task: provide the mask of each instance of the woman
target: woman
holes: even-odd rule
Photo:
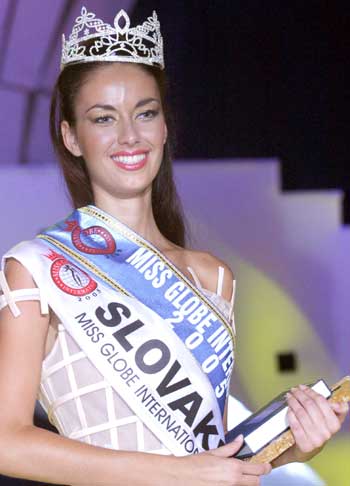
[[[140,27],[130,28],[129,19],[123,10],[118,14],[113,28],[83,9],[70,38],[64,45],[62,61],[63,68],[55,89],[52,106],[52,135],[75,207],[83,207],[42,233],[33,241],[20,244],[5,255],[4,272],[0,276],[2,290],[0,320],[0,390],[6,400],[1,409],[0,436],[0,470],[3,474],[56,484],[87,485],[131,484],[207,485],[212,484],[259,485],[259,477],[270,471],[271,465],[250,465],[231,457],[242,446],[242,438],[224,446],[225,405],[233,358],[234,329],[232,325],[233,277],[229,268],[213,256],[184,248],[183,224],[172,179],[168,145],[168,129],[165,117],[162,42],[155,13]],[[341,405],[332,407],[318,395],[304,387],[292,391],[289,399],[291,427],[296,439],[296,446],[281,457],[276,465],[312,457],[339,428],[347,412]],[[38,389],[40,399],[62,436],[33,427],[32,417]]]

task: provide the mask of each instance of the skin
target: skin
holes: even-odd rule
[[[6,397],[0,410],[0,471],[6,474],[44,482],[76,485],[110,485],[121,484],[151,486],[158,484],[198,486],[217,485],[252,486],[260,484],[260,476],[272,470],[270,465],[251,465],[230,457],[242,446],[242,438],[215,450],[188,457],[158,456],[136,452],[115,451],[77,442],[37,428],[33,424],[33,415],[43,358],[50,349],[55,338],[57,321],[54,315],[41,316],[38,302],[22,302],[18,304],[22,314],[15,319],[7,307],[0,312],[0,394]],[[97,69],[81,88],[75,104],[76,123],[74,127],[62,122],[62,134],[66,146],[75,156],[84,156],[91,179],[96,205],[125,223],[154,244],[191,279],[186,266],[192,266],[205,288],[215,292],[218,264],[225,267],[223,296],[227,301],[231,298],[233,274],[225,264],[208,253],[182,249],[166,239],[158,229],[153,216],[151,201],[152,182],[160,167],[167,131],[157,86],[153,78],[137,65],[115,64]],[[317,395],[306,389],[293,390],[289,398],[291,427],[297,442],[296,446],[279,458],[280,464],[294,460],[303,460],[315,454],[338,429],[347,410],[330,406]],[[9,260],[6,267],[6,276],[11,290],[36,287],[31,276],[17,261]],[[121,151],[131,152],[137,150],[147,152],[147,164],[139,170],[130,172],[118,166],[111,156]],[[315,423],[321,431],[315,433]]]

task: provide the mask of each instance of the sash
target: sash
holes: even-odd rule
[[[209,377],[223,417],[230,376],[233,366],[234,335],[231,324],[215,305],[198,289],[158,250],[149,242],[116,219],[94,206],[88,206],[75,211],[64,220],[46,230],[39,236],[93,273],[97,280],[127,295],[132,296],[153,310],[169,324],[173,327],[174,331],[199,362],[203,371]]]
[[[222,354],[229,343],[230,355],[226,371],[232,366],[232,340],[225,340],[230,328],[221,319],[220,313],[186,280],[184,276],[153,247],[119,222],[93,207],[87,207],[75,212],[63,222],[43,232],[37,240],[19,245],[5,257],[13,256],[28,268],[40,289],[45,291],[49,303],[68,331],[115,390],[122,396],[137,415],[175,455],[185,455],[216,447],[224,440],[219,398],[227,394],[217,392],[226,391],[228,379],[222,366],[223,374],[202,373],[205,366],[209,369],[208,356]],[[213,386],[212,376],[224,377],[224,382]],[[212,352],[199,351],[203,344]]]

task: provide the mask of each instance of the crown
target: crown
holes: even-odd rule
[[[88,12],[86,8],[82,6],[81,15],[76,20],[71,34],[67,42],[63,34],[63,43],[61,63],[61,70],[68,64],[99,61],[130,62],[152,65],[164,69],[163,40],[160,31],[160,25],[155,11],[143,24],[130,28],[130,18],[124,10],[120,10],[114,20],[114,27],[97,18],[94,13]]]

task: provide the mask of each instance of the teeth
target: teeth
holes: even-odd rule
[[[140,162],[145,159],[146,155],[147,154],[137,154],[139,155],[125,156],[127,155],[117,156],[112,156],[112,159],[117,162],[125,164],[134,165]]]

